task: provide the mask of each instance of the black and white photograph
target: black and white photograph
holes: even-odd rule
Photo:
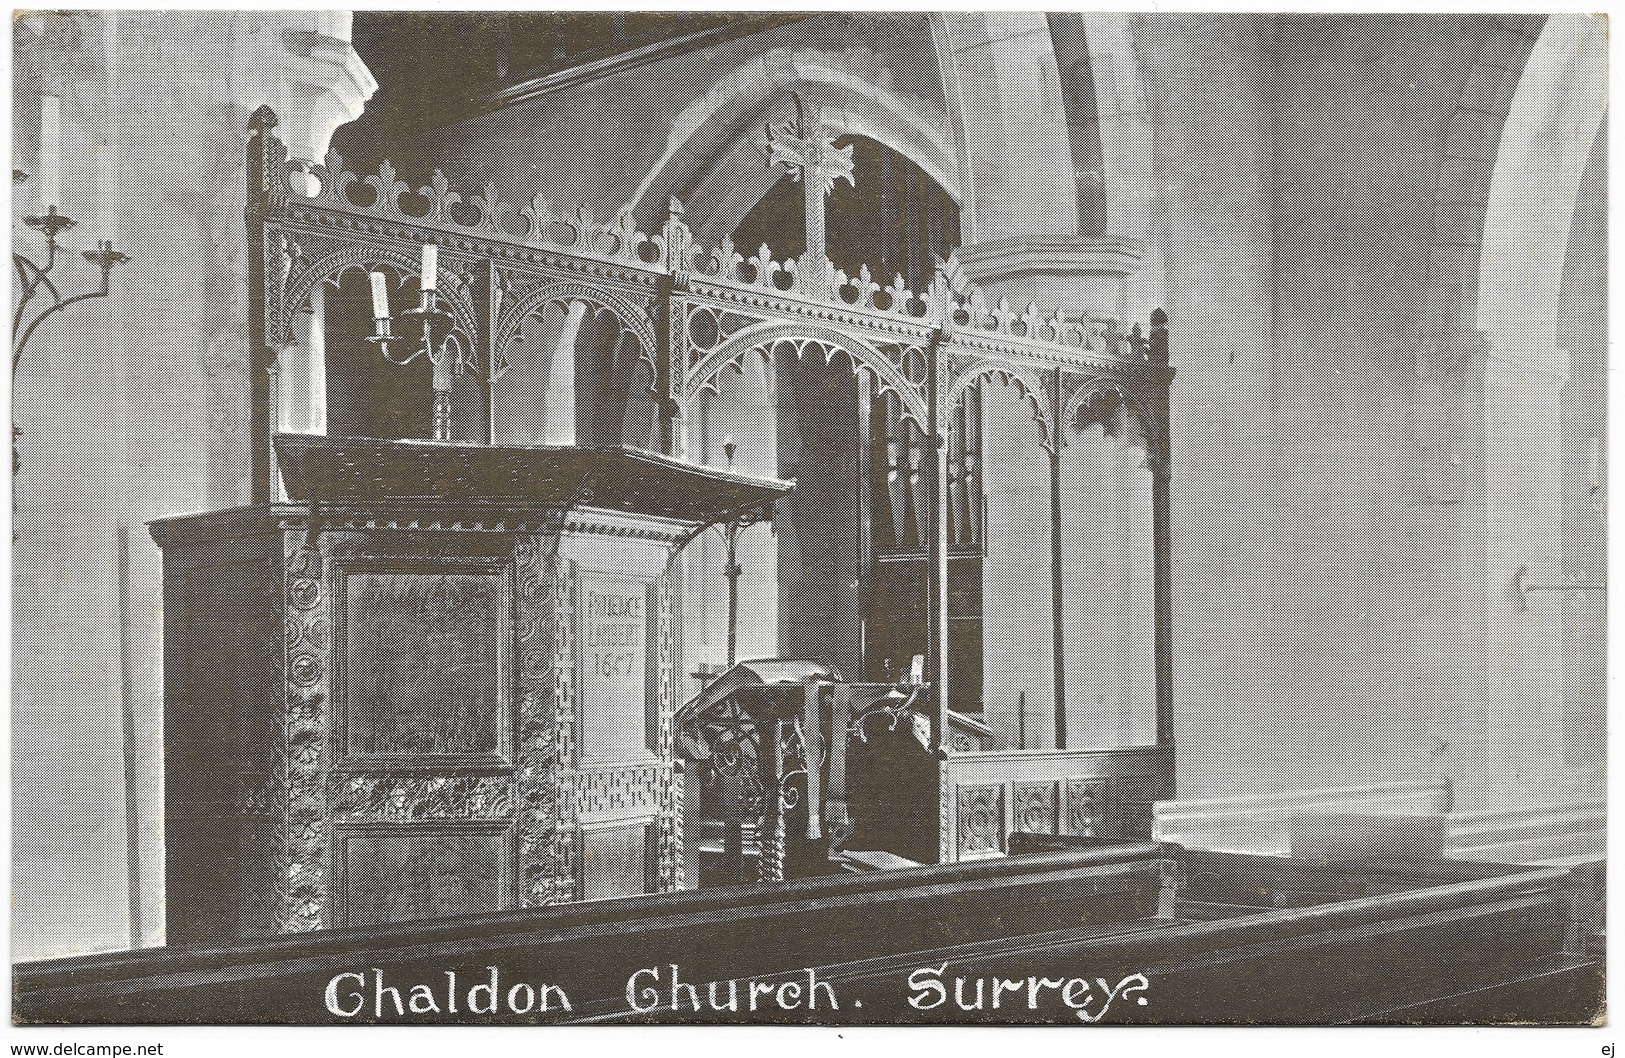
[[[1049,1026],[1044,1046],[1131,1053],[1166,1026],[1415,1026],[1415,1054],[1437,1054],[1462,1026],[1522,1035],[1518,1053],[1612,1055],[1606,1012],[1609,19],[1605,13],[1373,12],[111,9],[13,11],[11,26],[11,1053],[135,1056],[233,1053],[261,1026],[327,1027],[280,1038],[277,1054],[534,1053],[570,1031],[577,1047],[653,1046],[617,1026],[819,1026],[834,1055],[871,1026]],[[440,1050],[399,1052],[400,1028],[590,1026],[591,1030],[461,1031]],[[1338,1033],[1399,1054],[1391,1030]],[[1031,1037],[978,1033],[978,1052]]]

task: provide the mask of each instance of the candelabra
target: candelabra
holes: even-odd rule
[[[128,260],[128,256],[114,249],[110,240],[99,240],[96,249],[83,251],[84,258],[99,266],[101,276],[99,289],[64,297],[52,279],[58,256],[58,235],[77,226],[75,220],[58,212],[55,204],[49,204],[44,215],[23,217],[24,224],[45,234],[46,252],[43,265],[14,249],[13,260],[19,281],[20,297],[14,312],[13,329],[13,380],[27,341],[45,320],[75,303],[109,295],[111,271],[115,266]],[[50,295],[51,303],[23,328],[29,306],[42,291]],[[27,180],[27,174],[20,170],[13,170],[14,184]]]
[[[467,368],[463,357],[449,355],[453,317],[441,308],[436,289],[437,267],[437,246],[427,243],[422,249],[422,266],[418,304],[394,317],[390,312],[386,275],[376,271],[370,273],[375,333],[367,340],[377,346],[382,356],[391,363],[403,366],[425,358],[433,368],[432,386],[431,439],[438,441],[451,440],[451,381],[453,375],[462,373]],[[396,355],[390,348],[396,342],[403,343],[405,355]]]
[[[97,265],[100,271],[100,283],[97,289],[64,297],[52,277],[58,258],[58,235],[77,226],[76,220],[58,212],[54,202],[48,202],[45,214],[23,217],[24,224],[43,233],[47,242],[43,264],[13,249],[13,260],[20,292],[13,319],[13,361],[11,377],[11,390],[15,409],[16,381],[26,343],[44,321],[74,304],[109,295],[111,271],[115,266],[128,260],[128,256],[114,249],[110,240],[98,240],[97,249],[83,251],[84,258]],[[20,451],[21,427],[15,423],[15,410],[12,430],[14,475],[21,471]],[[50,303],[23,327],[30,307],[42,291],[50,295]],[[45,189],[49,199],[54,200],[59,192],[54,167]],[[20,169],[13,169],[14,185],[28,180],[28,174]]]

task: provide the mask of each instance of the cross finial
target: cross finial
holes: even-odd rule
[[[792,93],[796,114],[794,122],[767,126],[768,166],[782,165],[793,179],[800,179],[804,188],[805,262],[797,273],[813,286],[809,292],[817,296],[826,295],[827,277],[824,214],[824,200],[841,178],[854,185],[851,146],[836,148],[828,129],[824,126],[820,106],[804,99],[797,93]]]

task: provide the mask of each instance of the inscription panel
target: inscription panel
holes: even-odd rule
[[[345,925],[363,925],[435,919],[507,909],[512,906],[512,841],[510,824],[494,824],[426,827],[377,826],[341,828],[335,833]]]
[[[507,685],[510,596],[502,569],[463,570],[352,568],[341,571],[343,702],[339,747],[344,756],[367,757],[423,756],[504,759],[509,756],[506,733],[510,694]]]
[[[583,763],[647,759],[655,753],[658,736],[655,683],[650,664],[650,586],[636,577],[584,570],[579,571],[577,616],[578,642],[580,759]]]

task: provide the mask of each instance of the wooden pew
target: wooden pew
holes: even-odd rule
[[[1576,872],[1448,862],[1335,864],[1190,852],[1169,846],[1133,845],[1055,851],[979,862],[898,869],[416,924],[286,937],[217,949],[167,949],[18,966],[15,1010],[22,1021],[98,1023],[791,1022],[840,1023],[1261,1023],[1582,1021],[1596,1014],[1601,996],[1599,960],[1584,953],[1576,909],[1584,905]],[[456,973],[460,1010],[398,1014],[389,987],[409,1005],[411,985],[422,982],[444,1007],[448,972]],[[506,1009],[515,984],[553,999],[547,1011]],[[495,966],[498,986],[472,1000],[469,988],[485,987]],[[496,1015],[467,1009],[490,999]]]
[[[466,986],[496,965],[505,981],[560,983],[574,1006],[619,999],[632,971],[677,963],[691,981],[835,963],[847,959],[1041,931],[1060,924],[1105,926],[1153,915],[1164,899],[1161,847],[1147,844],[992,861],[828,876],[767,885],[722,886],[671,894],[467,917],[455,920],[327,931],[218,946],[186,946],[22,964],[14,969],[15,1015],[24,1022],[131,1023],[318,1023],[381,1020],[371,1016],[340,1017],[327,1011],[323,991],[336,974],[377,969],[397,982],[443,982],[449,970]],[[506,1019],[521,1022],[558,1020],[570,1012],[554,1010]],[[465,1011],[433,1021],[490,1021]]]

